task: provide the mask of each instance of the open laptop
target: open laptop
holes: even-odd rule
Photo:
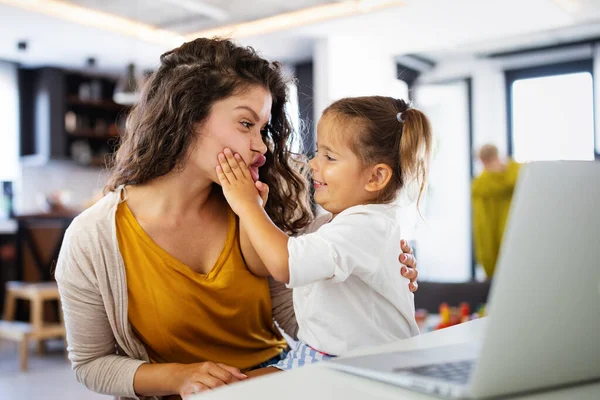
[[[522,168],[513,200],[488,304],[489,316],[486,330],[480,342],[412,351],[335,359],[323,364],[336,369],[442,397],[475,398],[501,396],[600,379],[600,162],[542,162],[527,164]]]

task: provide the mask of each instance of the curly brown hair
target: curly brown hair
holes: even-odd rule
[[[265,208],[274,223],[283,230],[291,234],[296,233],[309,223],[313,217],[309,201],[308,182],[305,172],[300,172],[288,148],[290,137],[295,134],[284,108],[288,98],[287,86],[289,79],[285,75],[280,64],[263,59],[250,47],[241,47],[226,39],[215,39],[199,38],[163,54],[160,58],[161,64],[144,86],[139,103],[133,108],[128,117],[125,131],[121,136],[119,148],[114,157],[111,176],[105,188],[105,192],[114,191],[121,185],[139,185],[183,167],[188,150],[195,142],[194,126],[206,120],[214,103],[240,92],[252,85],[260,85],[269,90],[273,98],[270,122],[261,135],[267,145],[266,162],[260,172],[261,180],[270,186],[269,200]]]

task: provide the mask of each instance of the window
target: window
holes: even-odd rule
[[[471,212],[470,206],[471,152],[470,80],[457,80],[441,83],[416,85],[413,91],[416,107],[421,109],[430,119],[434,137],[428,189],[423,195],[420,207],[423,213],[424,222],[413,207],[408,208],[402,220],[403,237],[415,241],[416,255],[419,261],[420,277],[425,280],[438,281],[465,281],[474,278],[472,253]],[[412,220],[416,225],[411,233],[409,212],[412,211]]]
[[[19,105],[17,69],[15,65],[10,63],[0,61],[0,110],[2,110],[2,118],[0,118],[0,139],[3,143],[0,147],[0,181],[12,181],[17,178],[18,170],[18,163],[19,151],[18,147],[19,139]]]
[[[593,160],[595,155],[594,134],[594,103],[592,65],[592,61],[586,61],[507,72],[509,127],[509,151],[517,162],[563,160]]]
[[[300,116],[298,100],[298,89],[296,84],[292,82],[288,83],[289,99],[285,106],[285,111],[289,119],[295,134],[290,138],[288,145],[291,152],[299,154],[302,153],[303,148]]]

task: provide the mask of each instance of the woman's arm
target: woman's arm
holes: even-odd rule
[[[66,259],[70,244],[65,240],[57,265],[56,278],[59,288],[66,327],[69,358],[78,381],[94,392],[125,397],[137,397],[133,388],[134,376],[138,368],[146,362],[116,354],[116,343],[99,290],[89,281],[84,273],[70,260]]]

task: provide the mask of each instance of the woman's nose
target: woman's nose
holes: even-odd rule
[[[255,135],[253,141],[252,146],[252,150],[264,155],[267,151],[267,146],[263,140],[262,136],[259,131],[259,133]]]
[[[313,157],[308,163],[308,164],[312,171],[313,171],[317,170],[317,166],[316,157]]]

